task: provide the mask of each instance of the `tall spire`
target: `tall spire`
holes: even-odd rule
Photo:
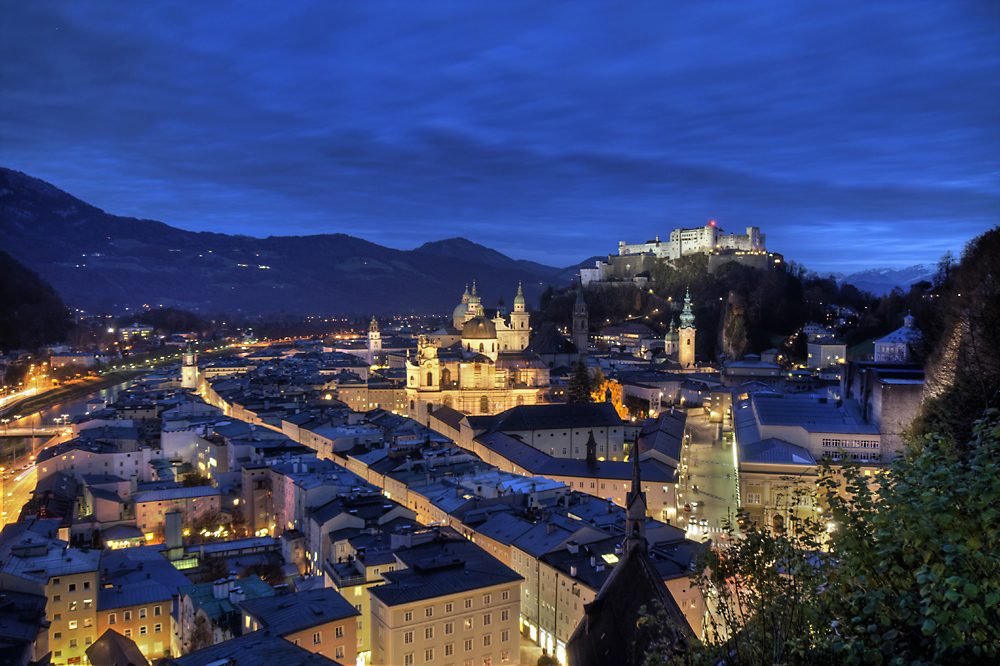
[[[647,507],[645,494],[642,490],[638,446],[638,442],[632,447],[632,484],[626,498],[626,518],[625,551],[627,552],[634,548],[646,549],[645,526]]]
[[[514,300],[515,305],[525,305],[525,298],[523,294],[522,287],[521,283],[519,282],[517,293]]]
[[[683,309],[680,318],[681,323],[680,327],[681,329],[690,328],[694,328],[694,316],[692,310],[692,305],[689,290],[688,288],[685,295]]]

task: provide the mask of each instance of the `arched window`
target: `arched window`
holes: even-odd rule
[[[451,396],[445,396],[443,400],[443,405],[446,407],[452,407],[453,403]]]
[[[411,400],[410,403],[410,409],[413,410],[415,409],[415,401]]]
[[[467,343],[467,351],[470,351],[471,353],[471,343]]]
[[[686,342],[686,343],[689,347],[691,344],[691,340],[689,337]]]
[[[427,385],[429,386],[433,386],[433,373],[429,371],[428,373],[427,371]]]
[[[779,532],[783,531],[783,527],[784,519],[781,514],[775,514],[772,519],[772,527],[775,532]]]
[[[480,400],[480,410],[481,414],[487,414],[489,411],[489,400],[487,396],[482,396]]]
[[[485,343],[480,343],[479,346],[479,352],[482,353],[485,351],[484,344]]]
[[[442,370],[441,377],[441,382],[440,382],[442,386],[447,386],[451,384],[451,378],[449,369],[446,368]]]

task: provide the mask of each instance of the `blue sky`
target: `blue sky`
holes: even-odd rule
[[[699,226],[714,218],[728,232],[758,225],[768,236],[768,248],[820,271],[931,263],[997,223],[1000,203],[1000,5],[990,1],[704,2],[576,2],[261,2],[161,3],[53,2],[5,3],[0,29],[0,164],[43,179],[111,213],[156,219],[180,228],[262,236],[342,232],[403,249],[459,235],[517,257],[562,266],[679,228]]]

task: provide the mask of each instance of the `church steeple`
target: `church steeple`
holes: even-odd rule
[[[681,323],[680,327],[681,329],[690,328],[694,328],[694,316],[692,310],[692,304],[688,288],[685,295],[683,309],[680,318]]]
[[[594,435],[593,430],[591,430],[586,445],[586,461],[588,467],[595,467],[597,464],[597,452],[596,454],[597,444]]]
[[[588,352],[589,342],[589,330],[588,311],[586,303],[583,296],[583,285],[577,287],[576,299],[572,315],[572,339],[581,356],[585,356]]]
[[[624,547],[625,553],[637,547],[645,550],[647,546],[645,535],[645,527],[647,508],[645,494],[642,490],[638,446],[637,442],[633,447],[631,455],[633,464],[631,490],[627,493],[626,504],[626,531]]]

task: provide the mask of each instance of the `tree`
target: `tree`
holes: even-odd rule
[[[992,409],[974,426],[973,437],[966,447],[955,449],[950,435],[928,434],[921,448],[894,463],[878,480],[878,497],[857,467],[845,468],[848,496],[843,496],[830,478],[823,482],[836,527],[830,547],[838,564],[824,598],[825,612],[837,626],[832,645],[847,663],[950,664],[998,663],[1000,656],[1000,410]]]
[[[693,664],[804,664],[814,663],[926,665],[999,663],[1000,657],[1000,410],[992,409],[975,426],[973,439],[964,447],[954,448],[949,435],[933,434],[918,448],[892,463],[873,480],[856,465],[846,465],[835,475],[829,462],[822,464],[821,496],[828,508],[832,530],[823,545],[821,526],[791,518],[788,532],[750,531],[726,550],[706,552],[703,571],[693,576],[711,609],[705,642],[692,644],[683,659]],[[667,658],[662,652],[650,659]]]
[[[574,365],[574,372],[567,390],[567,402],[572,403],[587,403],[593,401],[591,394],[592,388],[590,373],[585,360],[581,357]]]

